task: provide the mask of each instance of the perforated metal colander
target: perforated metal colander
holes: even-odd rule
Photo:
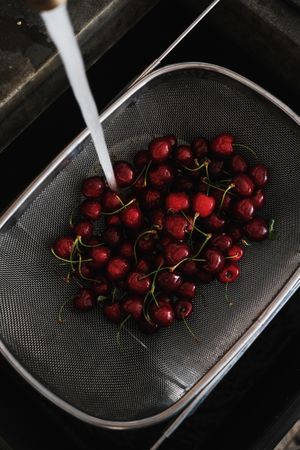
[[[3,216],[0,225],[0,317],[1,351],[17,370],[36,388],[52,401],[75,416],[95,425],[114,428],[132,428],[153,424],[169,417],[180,410],[212,383],[235,361],[297,288],[299,282],[300,204],[299,154],[300,142],[299,118],[284,105],[260,88],[236,74],[216,66],[199,63],[186,63],[166,67],[151,74],[129,90],[102,115],[105,134],[113,159],[130,159],[137,150],[145,147],[153,137],[173,132],[181,142],[189,142],[197,135],[212,137],[224,131],[233,133],[237,142],[246,144],[257,151],[259,161],[266,163],[270,170],[270,182],[267,187],[267,203],[261,215],[275,218],[279,237],[277,241],[264,241],[249,248],[241,264],[241,277],[228,289],[233,306],[229,307],[224,295],[224,286],[216,282],[201,288],[206,300],[199,296],[195,301],[195,311],[190,320],[191,329],[199,336],[199,342],[194,341],[181,322],[152,336],[142,335],[134,325],[128,325],[122,336],[122,347],[118,346],[115,326],[104,319],[98,309],[86,314],[78,313],[70,306],[65,309],[65,324],[59,325],[56,319],[60,305],[78,290],[76,283],[65,284],[62,279],[65,272],[49,252],[53,241],[68,230],[68,218],[80,201],[80,185],[83,178],[99,170],[94,149],[87,131],[77,138],[47,169]]]

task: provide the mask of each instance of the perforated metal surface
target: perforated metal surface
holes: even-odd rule
[[[224,295],[224,286],[216,282],[201,289],[206,301],[199,297],[195,302],[195,311],[190,320],[191,327],[201,340],[195,343],[181,322],[152,336],[144,336],[132,325],[122,334],[122,347],[117,346],[116,327],[105,320],[98,310],[85,314],[75,312],[70,305],[66,308],[64,325],[59,325],[56,320],[59,307],[79,288],[76,284],[66,285],[62,280],[63,272],[50,253],[50,247],[55,238],[68,229],[68,218],[80,201],[80,183],[83,178],[99,169],[94,150],[89,138],[78,144],[71,155],[66,156],[59,169],[55,169],[37,190],[31,193],[30,203],[21,214],[22,207],[10,219],[0,232],[0,316],[1,338],[6,348],[31,375],[52,394],[88,415],[103,420],[97,424],[113,426],[112,422],[138,421],[165,412],[167,417],[170,406],[182,408],[186,393],[193,388],[196,394],[201,387],[201,380],[231,348],[273,300],[299,266],[300,183],[299,174],[299,155],[300,133],[298,125],[289,117],[268,101],[236,81],[207,69],[182,69],[155,77],[127,98],[104,122],[105,134],[113,159],[128,159],[155,136],[173,132],[184,142],[188,142],[198,134],[210,137],[226,130],[234,134],[237,142],[247,144],[256,150],[259,160],[266,163],[270,170],[270,182],[267,187],[267,204],[261,214],[276,219],[279,239],[252,245],[242,263],[240,280],[228,289],[234,306],[229,307]]]

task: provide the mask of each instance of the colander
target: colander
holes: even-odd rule
[[[120,347],[116,338],[116,327],[103,318],[98,308],[86,314],[76,312],[71,305],[66,306],[63,325],[57,322],[58,311],[63,302],[72,297],[78,288],[76,282],[64,283],[64,270],[49,251],[54,239],[68,231],[68,219],[81,201],[80,186],[83,178],[101,172],[93,145],[87,130],[61,153],[6,212],[0,220],[0,350],[16,370],[35,388],[54,403],[83,421],[106,428],[123,429],[143,427],[166,420],[187,406],[194,399],[201,400],[260,333],[298,287],[300,278],[299,258],[300,200],[299,159],[300,138],[299,117],[285,105],[254,83],[222,67],[203,63],[182,63],[164,67],[148,75],[130,88],[100,116],[113,160],[124,159],[130,160],[136,151],[144,147],[156,136],[173,132],[181,143],[190,142],[195,136],[204,135],[209,139],[222,132],[232,132],[237,142],[246,144],[256,151],[259,161],[267,164],[270,171],[270,181],[266,188],[267,202],[260,215],[275,218],[278,240],[252,244],[241,264],[241,277],[229,289],[232,306],[225,300],[224,285],[216,282],[201,288],[201,295],[195,299],[195,310],[188,322],[200,341],[193,340],[182,322],[151,336],[144,335],[131,323],[124,328]]]

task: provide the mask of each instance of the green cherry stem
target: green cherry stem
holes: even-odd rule
[[[198,212],[197,214],[196,212],[195,215],[193,219],[193,221],[191,221],[189,217],[182,211],[181,212],[182,214],[185,218],[192,226],[192,230],[191,235],[194,229],[201,234],[206,237],[208,234],[199,229],[195,224],[195,222],[199,216]]]
[[[199,165],[199,163],[197,159],[194,159],[194,161],[197,166],[197,167],[192,169],[187,166],[183,164],[181,164],[182,167],[187,170],[191,172],[195,172],[200,170],[204,167],[208,165],[209,162],[205,161],[203,164]]]
[[[68,263],[72,265],[73,264],[78,264],[80,261],[81,260],[71,260],[71,259],[69,260],[59,257],[55,252],[53,248],[51,248],[51,251],[54,256],[58,259],[66,263]],[[89,262],[93,260],[91,259],[85,259],[87,260],[83,260],[80,262]]]
[[[125,319],[121,322],[119,329],[117,333],[117,342],[120,347],[121,347],[120,336],[122,329],[126,323],[131,317],[130,313],[129,315],[127,315]]]
[[[246,145],[237,143],[235,144],[231,144],[234,146],[232,147],[243,148],[251,152],[255,157],[257,159],[258,157],[255,151],[250,147]]]
[[[134,245],[134,250],[133,248],[135,263],[137,263],[137,253],[136,249],[138,242],[144,235],[151,234],[157,234],[157,231],[155,230],[147,230],[139,235],[136,239]]]
[[[144,177],[144,182],[143,187],[147,187],[147,178],[150,167],[152,163],[152,159],[148,164],[146,168],[146,169]]]
[[[193,338],[198,342],[200,341],[199,339],[192,330],[190,326],[188,324],[185,318],[186,317],[182,317],[184,323],[187,329]]]
[[[228,303],[229,306],[232,306],[233,304],[228,295],[228,283],[229,285],[228,281],[225,286],[225,298]]]
[[[222,198],[219,206],[219,210],[218,208],[219,214],[222,208],[225,198],[227,194],[231,189],[235,187],[234,183],[230,183],[229,185],[224,192],[222,196]]]
[[[61,325],[64,321],[62,318],[62,314],[65,307],[68,303],[72,301],[72,299],[70,298],[66,300],[61,306],[59,310],[58,317],[58,321]]]
[[[126,204],[125,205],[121,199],[120,197],[119,199],[122,204],[122,207],[114,211],[110,212],[102,212],[103,215],[111,215],[116,214],[121,211],[127,207],[131,204],[135,202],[136,200],[135,198],[130,201]]]
[[[83,237],[79,236],[77,238],[80,245],[84,246],[82,247],[91,248],[98,247],[104,245],[104,243],[94,244],[95,245],[90,245],[83,243],[82,238]]]
[[[202,251],[205,246],[210,239],[211,239],[212,235],[212,234],[209,233],[206,237],[204,241],[197,252],[192,258],[192,259],[196,259]]]

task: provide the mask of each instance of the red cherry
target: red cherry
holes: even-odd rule
[[[81,278],[90,278],[90,280],[93,276],[93,271],[89,264],[90,263],[83,263],[80,265],[80,269],[79,271],[79,267],[76,267],[74,274],[76,277]]]
[[[158,294],[156,297],[157,301],[160,306],[164,304],[171,304],[172,302],[171,297],[165,294]]]
[[[234,263],[230,262],[232,263],[227,263],[222,270],[218,273],[217,277],[220,282],[225,283],[231,283],[235,281],[238,277],[240,273],[240,270],[238,265]]]
[[[82,288],[78,292],[73,299],[73,303],[75,308],[81,311],[88,311],[92,309],[95,305],[95,299],[94,294],[90,289]]]
[[[102,209],[101,204],[98,200],[94,199],[86,199],[81,203],[80,208],[80,212],[83,216],[92,221],[98,220],[100,218]]]
[[[247,168],[248,168],[247,163],[243,156],[239,154],[235,154],[230,158],[229,163],[230,171],[235,174],[239,173],[243,173],[246,172]]]
[[[74,245],[74,241],[73,237],[69,236],[63,236],[59,238],[58,238],[53,245],[53,249],[56,255],[61,258],[65,259],[69,259],[72,253]]]
[[[223,252],[229,249],[232,245],[232,241],[231,237],[228,234],[224,233],[214,235],[210,242],[211,245],[215,248]]]
[[[166,261],[163,255],[162,254],[158,254],[154,257],[153,262],[154,267],[157,267],[162,266],[160,267],[166,266]]]
[[[195,297],[196,291],[196,285],[194,282],[190,281],[186,281],[179,287],[178,292],[178,296],[188,298],[186,299],[191,299]]]
[[[142,192],[141,197],[141,202],[144,208],[147,209],[152,209],[157,208],[161,206],[162,200],[162,196],[161,192],[155,189],[151,188],[147,188]]]
[[[225,166],[224,161],[220,160],[211,160],[208,166],[208,169],[210,177],[214,180],[218,180],[224,177],[224,170]]]
[[[244,226],[244,230],[246,235],[250,240],[255,241],[261,241],[267,238],[268,236],[268,227],[266,222],[263,218],[256,217],[251,220]]]
[[[202,266],[207,272],[216,273],[220,272],[223,268],[224,264],[224,257],[222,253],[216,249],[208,249],[204,252],[203,256],[206,261]]]
[[[151,267],[150,262],[145,259],[141,258],[143,259],[139,259],[139,260],[135,267],[135,271],[140,273],[147,274],[151,271]]]
[[[127,286],[129,290],[133,292],[141,295],[145,294],[150,290],[151,284],[151,279],[149,276],[145,276],[145,274],[137,272],[131,272],[128,277],[127,280]]]
[[[254,190],[254,185],[252,180],[245,174],[242,173],[237,175],[232,179],[232,181],[235,187],[235,191],[240,195],[244,197],[248,197],[251,196]]]
[[[171,243],[174,243],[175,242],[173,238],[171,236],[167,235],[163,235],[162,237],[161,235],[160,241],[161,242],[159,242],[161,246],[165,248],[165,247]]]
[[[249,174],[256,186],[262,187],[263,186],[267,183],[268,177],[268,170],[266,166],[262,164],[258,164],[249,169]]]
[[[163,209],[157,209],[155,210],[150,212],[151,222],[156,229],[161,230],[164,228],[165,222],[166,216],[165,218],[165,213]]]
[[[157,189],[161,190],[167,188],[169,184],[173,181],[174,177],[174,170],[171,165],[167,164],[160,164],[155,167],[149,170],[148,174],[148,178],[151,185]]]
[[[178,300],[175,304],[175,311],[176,319],[178,320],[182,320],[187,318],[192,314],[193,310],[193,305],[191,301],[187,299],[180,299],[182,300]]]
[[[208,272],[205,270],[200,269],[197,274],[197,278],[199,282],[203,284],[207,284],[213,281],[214,280],[214,276],[212,273]]]
[[[164,136],[164,139],[168,140],[172,148],[176,146],[177,144],[177,140],[176,136],[172,134],[169,134]]]
[[[98,268],[102,267],[108,263],[110,256],[111,252],[110,249],[104,246],[99,246],[101,247],[94,247],[89,250],[89,255],[92,259],[91,266],[94,268]]]
[[[164,304],[160,306],[154,305],[151,309],[151,317],[152,321],[162,327],[167,327],[172,326],[175,320],[175,314],[174,310],[172,306],[168,304]]]
[[[190,247],[186,244],[182,243],[169,243],[164,249],[164,254],[167,264],[174,266],[184,259],[190,256],[191,252],[191,251]]]
[[[191,146],[193,153],[194,158],[200,160],[206,156],[208,152],[208,142],[205,138],[201,137],[196,137],[198,138],[193,139]]]
[[[191,192],[194,188],[194,181],[191,177],[185,176],[177,176],[174,182],[174,187],[179,191]],[[207,186],[205,186],[205,191],[206,193]]]
[[[231,247],[231,248],[227,250],[227,256],[231,258],[229,259],[234,262],[238,261],[243,257],[244,253],[244,251],[242,247],[236,244]]]
[[[102,200],[102,204],[105,211],[110,212],[115,211],[121,208],[122,207],[122,203],[121,199],[118,194],[110,190],[106,190],[103,195]]]
[[[241,239],[243,234],[240,227],[237,225],[230,224],[227,228],[227,233],[231,238],[233,242],[237,242]]]
[[[122,224],[121,223],[120,218],[118,214],[113,214],[105,217],[106,224],[107,226],[114,225],[118,226]]]
[[[224,227],[225,223],[225,219],[221,218],[221,217],[214,213],[212,213],[209,217],[205,219],[205,223],[208,229],[209,230],[214,232],[215,231],[219,231]]]
[[[199,267],[197,262],[192,260],[189,260],[184,262],[180,265],[180,269],[183,274],[190,277],[193,277],[198,273]]]
[[[106,187],[106,182],[105,184],[104,178],[98,176],[94,176],[92,177],[87,178],[82,182],[81,191],[82,193],[85,197],[90,198],[96,198],[101,196],[104,191]]]
[[[198,192],[193,198],[193,208],[194,212],[198,214],[199,217],[204,218],[209,216],[213,211],[215,207],[215,201],[214,197],[206,195],[201,192]]]
[[[94,292],[97,296],[107,296],[109,293],[111,289],[110,283],[108,281],[104,276],[100,275],[96,275],[95,280],[92,285],[92,288]]]
[[[122,232],[119,226],[109,226],[103,231],[102,235],[102,239],[108,246],[113,248],[118,247],[122,239]]]
[[[259,209],[263,207],[265,203],[265,196],[264,192],[260,189],[258,189],[251,198],[253,205],[255,209]]]
[[[120,188],[124,188],[129,186],[134,182],[135,178],[135,172],[132,166],[128,162],[124,161],[119,161],[114,164],[113,169],[114,167],[114,172],[117,184]]]
[[[124,278],[127,274],[129,270],[130,266],[129,261],[124,258],[119,257],[115,256],[117,257],[112,257],[109,261],[106,268],[106,272],[109,279],[114,280],[119,280]]]
[[[223,192],[219,190],[216,190],[211,193],[211,194],[215,199],[216,203],[216,207],[220,208],[220,205],[222,211],[228,211],[231,206],[232,202],[232,198],[229,194],[225,194],[224,198],[223,196]],[[206,189],[208,187],[203,183]],[[221,206],[221,202],[222,202],[222,206]]]
[[[239,200],[235,203],[233,211],[236,218],[241,221],[246,222],[252,219],[254,214],[254,208],[252,200],[249,198],[244,198]]]
[[[168,194],[165,201],[166,209],[171,211],[173,212],[186,211],[189,209],[190,205],[190,201],[189,197],[186,193],[182,192],[174,192],[169,194]]]
[[[211,151],[217,155],[224,156],[228,156],[232,154],[234,150],[233,147],[233,143],[234,139],[232,135],[230,134],[223,133],[215,137],[211,143]]]
[[[190,147],[186,145],[182,145],[178,147],[177,148],[174,153],[174,157],[177,162],[184,165],[189,167],[193,161],[193,153],[191,147]]]
[[[153,323],[154,322],[148,322],[147,320],[143,319],[138,322],[138,323],[140,330],[144,333],[148,334],[152,334],[158,331],[159,327],[158,325]]]
[[[131,241],[126,241],[122,243],[121,244],[119,248],[119,254],[125,258],[129,260],[134,257],[134,247]]]
[[[159,163],[166,161],[170,156],[171,154],[171,149],[172,147],[169,139],[164,137],[154,138],[150,143],[149,146],[150,157],[154,162]]]
[[[176,214],[167,217],[165,223],[165,230],[175,239],[179,241],[183,241],[184,240],[189,228],[189,223],[183,216]]]
[[[164,292],[169,293],[173,293],[177,292],[183,281],[180,275],[179,274],[175,272],[170,272],[165,270],[158,273],[157,278],[157,284]]]
[[[150,161],[150,156],[148,150],[141,150],[137,152],[134,157],[134,162],[135,166],[139,169],[143,169]]]
[[[136,320],[138,320],[142,318],[143,314],[143,300],[141,297],[133,295],[128,295],[122,300],[122,304],[121,305],[123,310],[126,315],[130,315]]]
[[[121,221],[127,228],[132,229],[138,229],[142,226],[143,222],[143,217],[142,213],[140,209],[136,203],[133,203],[128,206],[121,211],[120,216]]]
[[[150,233],[145,235],[138,239],[137,244],[137,248],[140,252],[144,254],[146,253],[150,253],[155,249],[157,242],[156,236]]]
[[[105,303],[104,307],[103,308],[103,313],[107,318],[109,320],[112,322],[116,323],[120,323],[123,318],[123,313],[121,309],[121,307],[119,303]]]

